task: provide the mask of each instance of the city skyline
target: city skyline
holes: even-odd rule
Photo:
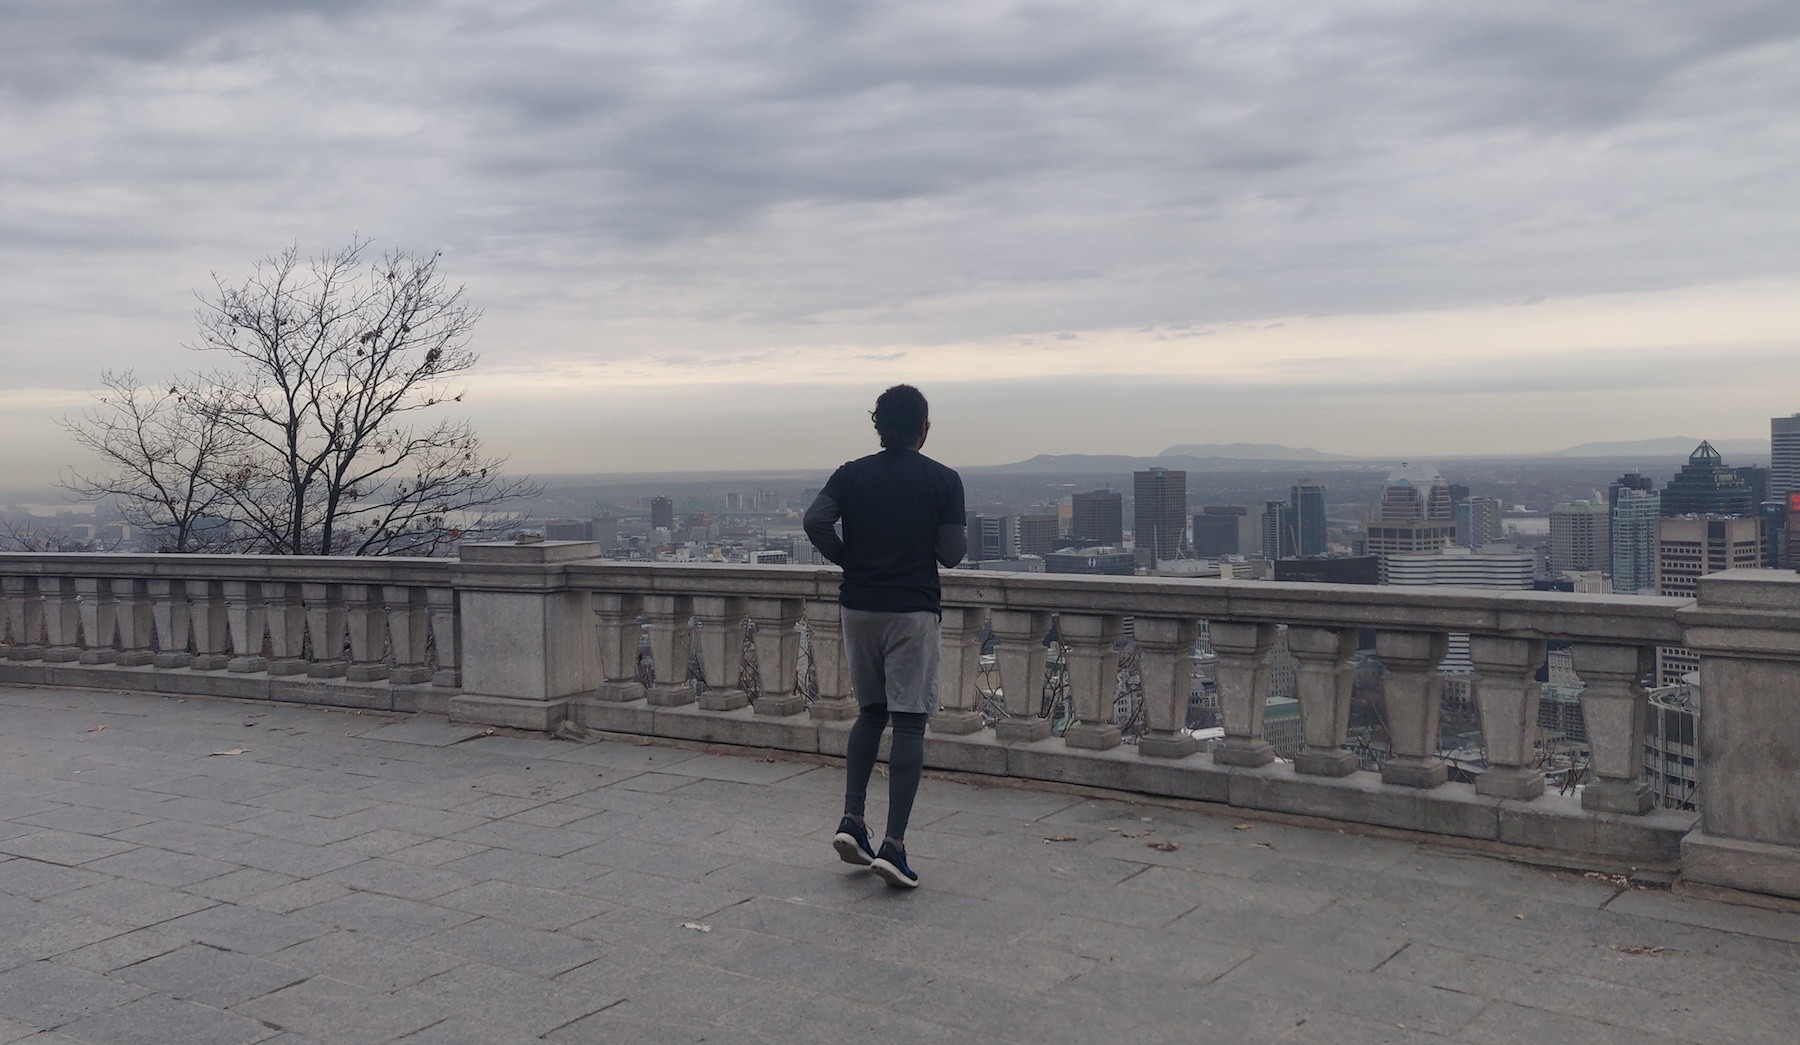
[[[1187,441],[1265,441],[1375,457],[1538,452],[1587,441],[1692,432],[1715,440],[1757,436],[1800,380],[1800,247],[1787,197],[1797,151],[1786,131],[1800,87],[1800,11],[1775,3],[1542,5],[1452,14],[1426,5],[1186,3],[710,6],[697,12],[542,3],[508,7],[315,1],[284,5],[46,5],[10,12],[0,42],[0,117],[16,152],[0,179],[11,205],[0,261],[0,444],[13,482],[43,482],[75,457],[53,420],[85,405],[102,369],[134,367],[147,382],[193,367],[193,293],[293,243],[312,254],[365,234],[380,248],[444,249],[446,271],[485,312],[463,409],[491,449],[532,473],[828,468],[872,445],[865,412],[880,388],[903,379],[924,387],[938,421],[929,453],[960,465],[998,464],[1044,453],[1140,453]],[[1681,393],[1680,425],[1643,403]]]

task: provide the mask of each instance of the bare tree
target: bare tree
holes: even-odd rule
[[[369,260],[366,241],[359,241],[306,260],[295,247],[263,260],[241,284],[214,277],[214,290],[200,299],[198,340],[190,346],[221,360],[220,365],[173,385],[166,407],[186,413],[186,430],[217,432],[219,453],[207,460],[203,486],[218,497],[206,510],[229,518],[232,532],[247,550],[276,554],[435,554],[463,538],[498,531],[504,501],[536,495],[536,485],[502,475],[503,460],[485,455],[468,422],[425,414],[463,396],[446,384],[477,362],[469,343],[479,313],[437,271],[441,256],[396,251]],[[123,486],[112,495],[144,503],[128,478],[156,470],[149,459],[168,454],[155,441],[125,449],[125,460],[101,452],[110,465],[104,477],[83,480],[91,490]],[[108,433],[137,429],[137,401],[129,397],[69,424],[90,448],[109,447]]]
[[[102,469],[90,473],[74,472],[59,484],[86,500],[112,500],[127,523],[153,534],[164,549],[174,552],[229,550],[229,536],[220,516],[235,500],[228,483],[243,447],[223,420],[221,395],[218,389],[170,384],[166,391],[141,385],[132,371],[108,372],[102,374],[104,391],[96,394],[97,405],[81,416],[61,422],[78,443],[99,457]]]

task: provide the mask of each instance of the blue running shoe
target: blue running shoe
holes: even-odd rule
[[[876,855],[870,843],[866,828],[862,823],[849,816],[845,816],[841,821],[833,840],[833,847],[844,862],[859,866],[869,866],[875,862]]]
[[[872,864],[872,869],[891,886],[901,888],[916,888],[919,884],[920,879],[907,863],[904,850],[890,842],[884,841]]]

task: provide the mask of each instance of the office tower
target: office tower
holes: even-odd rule
[[[1137,551],[1150,550],[1152,561],[1178,557],[1190,547],[1186,539],[1186,471],[1160,468],[1134,472],[1134,540]]]
[[[1549,569],[1554,572],[1584,571],[1611,569],[1609,509],[1606,504],[1582,500],[1554,505],[1549,516]]]
[[[967,548],[966,559],[975,561],[1012,559],[1018,556],[1018,533],[1015,516],[987,516],[972,514],[968,517]]]
[[[1122,505],[1122,494],[1108,490],[1073,494],[1070,535],[1090,546],[1117,546],[1123,544]]]
[[[1662,495],[1662,514],[1666,517],[1694,514],[1705,515],[1747,515],[1756,508],[1750,488],[1732,469],[1724,464],[1720,455],[1709,443],[1703,441],[1690,456],[1688,462],[1666,486]]]
[[[1608,487],[1607,502],[1609,509],[1615,507],[1624,491],[1650,492],[1654,490],[1654,480],[1637,472],[1630,472],[1613,481]]]
[[[1033,555],[1041,556],[1053,550],[1059,534],[1059,518],[1055,513],[1022,514],[1016,517],[1018,554]]]
[[[1294,514],[1296,534],[1295,553],[1301,556],[1324,555],[1327,543],[1326,498],[1327,486],[1319,480],[1304,479],[1290,489],[1290,502]]]
[[[1477,550],[1448,546],[1434,551],[1384,557],[1381,561],[1382,583],[1397,586],[1453,587],[1498,590],[1532,590],[1537,561],[1535,552],[1505,546],[1491,546]],[[1465,681],[1473,670],[1468,633],[1451,632],[1447,637],[1446,655],[1440,667],[1447,673]]]
[[[544,536],[546,540],[557,541],[584,541],[592,538],[592,525],[589,521],[569,519],[555,519],[544,521]]]
[[[1243,554],[1239,539],[1242,526],[1242,516],[1212,512],[1209,508],[1192,517],[1193,547],[1196,555],[1202,558],[1214,558]]]
[[[1439,552],[1455,540],[1455,526],[1449,487],[1435,468],[1428,465],[1411,466],[1403,463],[1389,478],[1384,488],[1377,519],[1367,527],[1366,551],[1386,559],[1392,556]]]
[[[653,529],[660,528],[674,531],[674,512],[672,500],[665,496],[659,496],[652,499],[651,504],[651,525]]]
[[[1266,501],[1261,515],[1262,529],[1260,552],[1263,558],[1274,560],[1296,556],[1297,530],[1294,508],[1290,503],[1277,500]]]
[[[1800,491],[1800,412],[1788,417],[1771,418],[1771,469],[1768,498],[1786,503],[1790,495]]]
[[[1762,530],[1760,520],[1753,516],[1692,515],[1669,518],[1666,514],[1667,490],[1664,491],[1665,515],[1658,520],[1657,556],[1657,594],[1694,597],[1699,577],[1729,569],[1759,567],[1762,563]],[[1677,647],[1660,647],[1657,658],[1657,685],[1670,685],[1680,682],[1684,674],[1699,670],[1698,658],[1688,649]]]
[[[1653,594],[1656,590],[1656,549],[1661,500],[1660,493],[1637,488],[1625,487],[1610,491],[1615,497],[1610,516],[1610,567],[1614,593],[1623,594]]]
[[[1459,501],[1453,501],[1453,511],[1455,531],[1455,544],[1462,547],[1477,548],[1500,539],[1503,535],[1501,523],[1504,505],[1495,497],[1470,497]]]

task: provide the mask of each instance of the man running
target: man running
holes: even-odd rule
[[[831,477],[804,516],[806,535],[825,557],[843,568],[840,597],[844,649],[860,711],[847,740],[845,808],[833,845],[843,861],[871,868],[893,887],[915,888],[920,879],[907,863],[904,836],[921,776],[926,720],[939,707],[940,597],[938,566],[954,567],[966,553],[964,492],[959,473],[920,454],[930,428],[926,398],[911,385],[896,385],[879,395],[872,417],[883,451],[842,465]],[[887,830],[879,849],[872,848],[864,817],[867,790],[883,731],[892,722]]]

